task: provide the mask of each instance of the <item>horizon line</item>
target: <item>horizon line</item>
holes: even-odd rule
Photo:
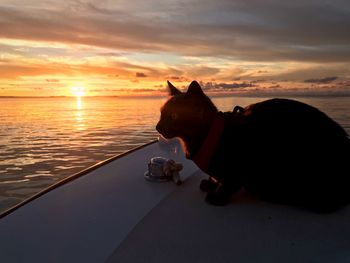
[[[260,97],[283,96],[292,96],[303,97],[301,96],[310,97],[314,96],[327,97],[350,97],[350,93],[346,92],[299,92],[296,91],[292,92],[291,91],[287,92],[287,91],[283,92],[279,91],[280,92],[260,92],[254,93],[250,92],[246,93],[207,93],[207,95],[215,97],[233,96],[242,97]],[[10,96],[6,95],[4,96],[0,95],[0,99],[13,98],[82,98],[80,99],[87,98],[112,98],[135,97],[133,98],[142,97],[160,97],[169,96],[166,94],[143,94],[141,95],[99,95],[75,96],[56,95],[46,96],[27,96],[21,95],[15,96],[17,95]]]

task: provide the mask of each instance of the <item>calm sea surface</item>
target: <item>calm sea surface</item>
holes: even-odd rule
[[[104,98],[0,98],[0,212],[27,198],[59,180],[64,178],[107,158],[134,148],[157,138],[157,134],[154,128],[159,118],[159,109],[166,99],[162,98],[125,98],[112,97]],[[317,107],[339,122],[350,135],[350,97],[298,97],[297,99]],[[232,110],[234,105],[244,106],[263,100],[267,98],[239,97],[217,97],[212,99],[221,111]]]

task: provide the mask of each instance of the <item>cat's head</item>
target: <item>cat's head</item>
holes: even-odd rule
[[[195,139],[203,133],[212,120],[210,119],[217,113],[217,109],[208,97],[204,93],[198,82],[194,81],[189,85],[187,92],[182,92],[175,87],[168,81],[168,87],[170,96],[169,100],[165,103],[161,109],[161,116],[156,128],[159,133],[164,137],[168,139],[176,137],[179,137],[185,140]]]

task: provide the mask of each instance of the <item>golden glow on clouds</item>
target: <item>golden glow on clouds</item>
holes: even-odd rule
[[[224,92],[245,92],[289,90],[350,90],[350,61],[348,25],[348,16],[342,3],[336,0],[325,10],[321,2],[306,3],[302,5],[291,3],[287,6],[271,0],[263,5],[258,1],[251,1],[247,4],[245,0],[212,2],[208,1],[201,5],[189,0],[188,5],[194,4],[195,8],[183,8],[183,2],[174,0],[169,4],[155,0],[148,2],[138,0],[132,5],[127,1],[64,1],[2,0],[0,6],[0,96],[71,96],[130,95],[158,94],[164,91],[167,79],[182,88],[195,79],[202,82],[207,91]],[[288,15],[293,8],[303,10],[296,19]]]

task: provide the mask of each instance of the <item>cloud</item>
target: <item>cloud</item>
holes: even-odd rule
[[[281,89],[282,88],[280,84],[276,84],[276,85],[269,86],[268,89]]]
[[[298,0],[287,3],[275,0],[267,1],[253,0],[248,2],[244,0],[219,0],[214,2],[209,0],[191,0],[186,2],[186,9],[181,1],[163,2],[153,0],[146,4],[138,0],[130,7],[125,0],[117,3],[94,1],[74,1],[67,4],[63,1],[54,1],[34,7],[29,5],[20,8],[9,1],[6,6],[0,6],[0,37],[6,38],[81,44],[102,47],[124,51],[169,52],[185,55],[200,56],[228,57],[248,61],[286,61],[339,62],[350,61],[350,35],[347,31],[350,27],[350,10],[348,2],[342,0],[326,1],[304,1]]]
[[[0,59],[0,63],[7,63],[11,61],[7,59]]]
[[[115,62],[104,64],[95,63],[95,64],[88,63],[74,64],[67,63],[63,61],[59,62],[45,61],[46,60],[38,61],[34,61],[18,60],[16,63],[12,61],[11,63],[0,64],[0,79],[17,79],[21,77],[30,76],[62,75],[69,76],[99,75],[105,76],[110,78],[115,77],[128,79],[135,76],[140,78],[149,76],[142,72],[134,72],[135,69],[145,70],[154,75],[166,75],[173,70],[164,69],[160,71],[156,68],[141,66],[132,63],[120,62]],[[58,78],[45,78],[45,82],[59,82]]]
[[[103,87],[115,87],[136,88],[142,80],[143,88],[151,87],[156,88],[155,84],[164,83],[168,80],[179,86],[186,85],[194,79],[202,80],[204,89],[216,91],[244,91],[258,89],[285,89],[295,84],[313,89],[322,89],[327,86],[339,86],[340,82],[350,78],[350,35],[347,31],[350,27],[350,3],[346,0],[293,1],[227,0],[189,0],[185,2],[179,0],[169,1],[152,0],[148,1],[134,0],[131,6],[129,0],[110,1],[106,0],[72,0],[68,1],[50,0],[37,1],[33,0],[2,0],[0,4],[0,77],[2,84],[10,89],[9,83],[13,82],[32,87],[38,85],[67,88],[76,79],[85,79],[87,86],[101,88],[103,93]]]
[[[127,88],[119,88],[121,89],[116,89],[114,90],[119,92],[136,93],[147,93],[163,91],[163,89],[146,88],[135,88],[131,89]]]
[[[303,82],[308,83],[324,84],[327,84],[334,81],[338,79],[338,77],[324,77],[326,78],[312,79],[308,79]]]
[[[142,78],[149,77],[144,73],[140,72],[136,72],[135,76],[138,78]]]
[[[126,55],[126,53],[119,52],[121,53],[115,52],[99,52],[95,55],[99,56],[112,57],[120,57]]]
[[[55,74],[66,73],[68,69],[57,67],[43,68],[42,65],[27,65],[11,64],[1,65],[0,63],[0,71],[1,73],[0,78],[3,79],[15,79],[19,77],[26,76],[37,76],[49,74]]]
[[[243,82],[239,83],[235,82],[231,83],[223,83],[209,82],[203,83],[205,82],[200,82],[200,84],[203,88],[205,90],[230,90],[248,88],[255,87],[258,85],[251,83]]]
[[[187,82],[191,81],[187,78],[183,76],[175,76],[169,75],[171,76],[167,76],[166,79],[170,81],[186,82]]]
[[[342,78],[350,76],[350,62],[340,63],[303,63],[299,62],[297,63],[286,63],[285,65],[279,64],[278,66],[278,70],[270,71],[262,76],[256,76],[256,78],[263,78],[269,81],[287,81],[304,82],[305,80],[320,79],[326,78],[323,76],[328,76]]]

